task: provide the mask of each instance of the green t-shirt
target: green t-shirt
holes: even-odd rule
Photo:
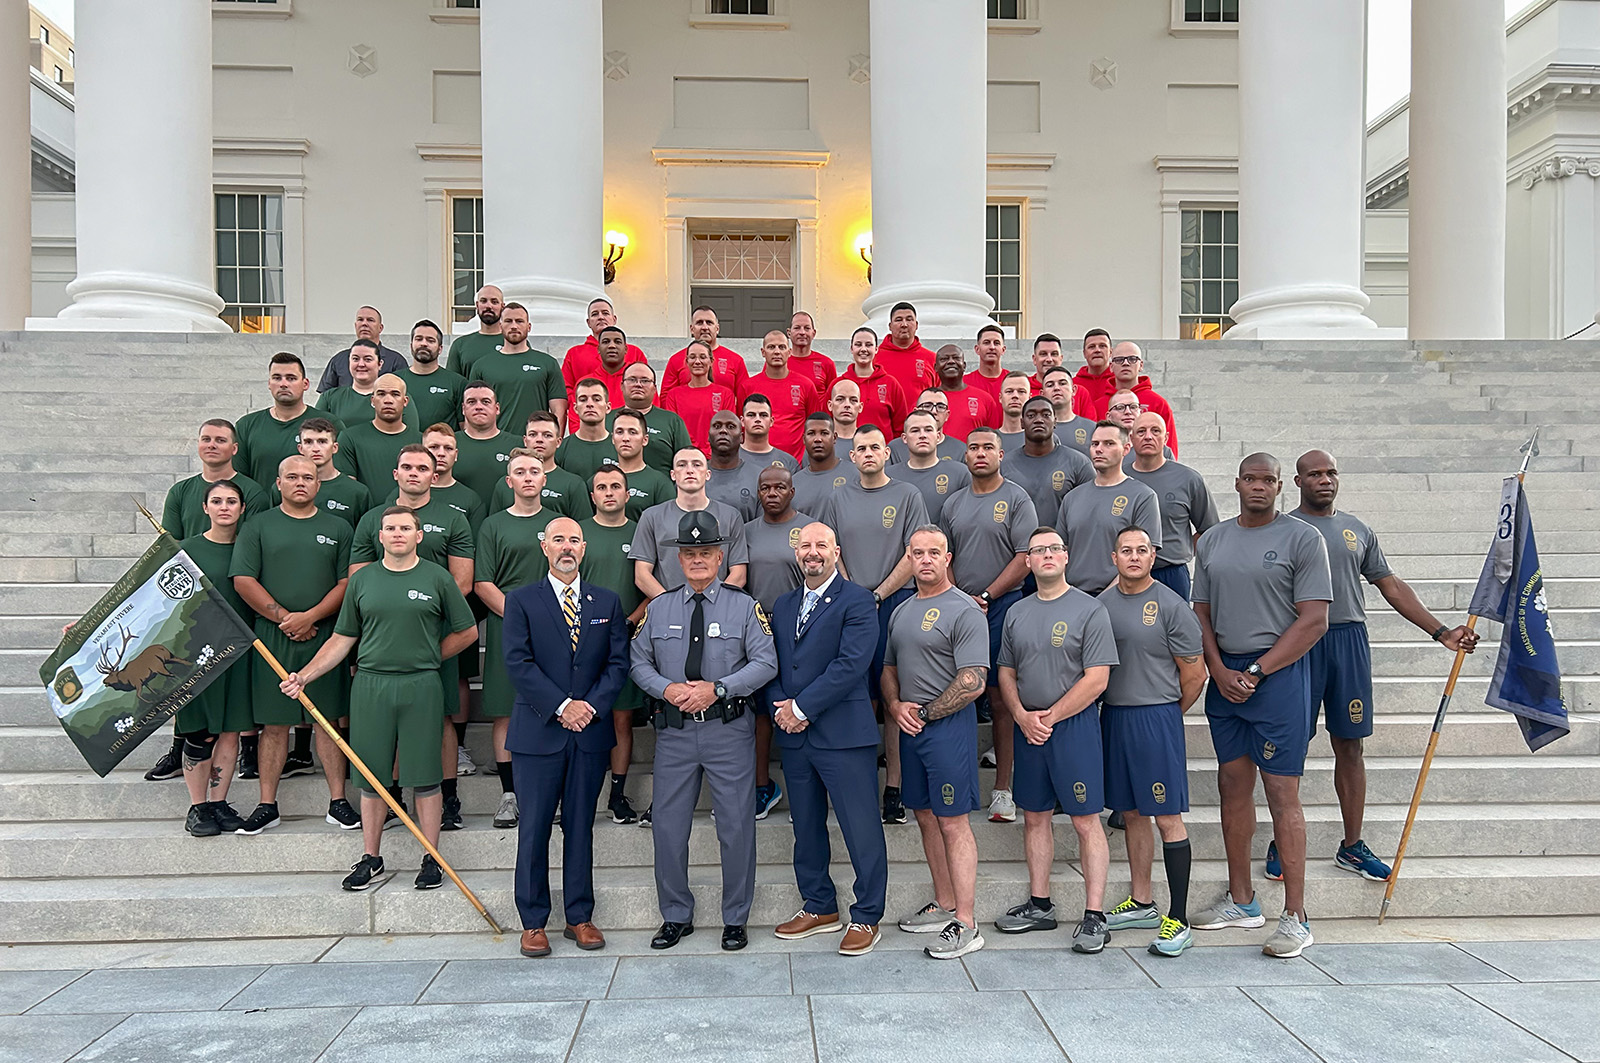
[[[181,540],[201,534],[210,528],[210,521],[203,508],[210,484],[200,473],[189,478],[179,481],[168,491],[163,508],[162,525],[171,538]],[[230,478],[242,489],[244,506],[243,519],[248,520],[265,512],[273,506],[268,494],[256,481],[240,472]]]
[[[304,413],[290,421],[280,421],[273,417],[271,408],[253,411],[240,418],[235,425],[239,449],[234,462],[235,467],[263,487],[275,487],[279,464],[284,458],[298,454],[298,439],[300,426],[305,420],[318,417],[331,420],[337,429],[343,430],[344,421],[314,407],[308,407]],[[370,410],[364,419],[371,420]]]
[[[359,394],[350,386],[339,386],[322,393],[317,400],[317,409],[323,411],[323,415],[349,426],[369,423],[375,418],[371,394]],[[415,404],[408,404],[402,415],[403,424],[413,429],[421,431]]]
[[[417,553],[422,559],[447,568],[449,557],[474,557],[474,537],[466,517],[431,492],[428,504],[416,510],[424,534]],[[367,564],[381,560],[383,553],[380,537],[383,511],[390,507],[386,504],[372,507],[361,518],[355,529],[349,560],[349,564]]]
[[[605,527],[592,518],[579,523],[587,546],[580,568],[580,578],[617,593],[625,615],[631,615],[643,599],[643,595],[635,583],[633,561],[631,557],[632,542],[637,528],[636,522],[632,518],[619,527]]]
[[[353,528],[360,518],[372,505],[372,494],[360,481],[349,475],[341,474],[330,479],[320,481],[315,501],[319,507],[343,519]]]
[[[352,531],[344,520],[318,507],[309,518],[291,517],[279,507],[244,525],[235,545],[228,575],[254,577],[280,606],[289,612],[301,612],[316,606],[347,574],[351,558]]]
[[[445,423],[453,429],[461,423],[462,415],[461,406],[466,379],[457,372],[442,367],[429,374],[419,374],[412,368],[398,370],[395,375],[399,376],[406,384],[410,410],[414,410],[421,430],[436,423]]]
[[[380,562],[366,566],[351,577],[334,629],[336,634],[359,638],[357,666],[362,671],[399,674],[437,670],[441,663],[440,644],[444,635],[465,630],[475,624],[471,609],[447,570],[437,564],[420,559],[416,565],[404,571],[392,571]]]
[[[229,575],[236,544],[212,542],[201,533],[182,539],[179,545],[196,564],[221,596],[248,626],[253,623],[255,615],[237,592]]]
[[[501,431],[491,438],[483,440],[474,439],[463,430],[456,434],[458,456],[453,471],[454,477],[475,491],[481,499],[492,499],[496,486],[504,481],[510,452],[521,446],[521,437],[512,433]]]
[[[470,371],[474,362],[484,355],[497,352],[502,342],[502,338],[499,334],[487,335],[477,332],[457,336],[452,342],[446,357],[446,366],[466,379],[470,379]]]
[[[638,521],[644,511],[655,505],[676,498],[676,488],[669,476],[647,465],[638,471],[625,474],[629,496],[625,508],[625,513],[630,521]]]
[[[547,526],[562,515],[542,507],[539,512],[531,516],[518,516],[506,509],[492,514],[483,521],[475,562],[474,581],[492,583],[503,593],[543,578],[548,574],[548,561],[541,546]]]
[[[547,471],[545,485],[541,492],[541,503],[543,507],[554,510],[556,514],[570,517],[576,520],[582,520],[594,515],[587,484],[571,473],[557,466]],[[491,513],[507,509],[513,504],[514,496],[509,485],[503,477],[492,493],[489,508]]]
[[[486,505],[477,493],[458,480],[447,487],[433,486],[430,490],[430,498],[444,501],[446,505],[467,517],[475,539],[480,525],[487,514]],[[397,504],[399,495],[397,483],[384,504],[390,506]]]
[[[653,406],[645,415],[647,434],[647,442],[643,452],[643,458],[647,464],[666,474],[670,474],[673,458],[677,451],[694,446],[685,423],[679,415],[658,406]],[[607,429],[613,427],[616,414],[614,410],[607,418]]]
[[[557,448],[555,459],[558,466],[578,477],[587,490],[591,477],[603,466],[617,463],[617,455],[609,436],[599,441],[584,440],[575,435],[568,435]]]
[[[341,430],[338,439],[339,450],[334,457],[335,467],[358,480],[374,498],[383,496],[390,487],[398,488],[394,476],[400,451],[405,445],[422,443],[421,432],[408,425],[400,432],[392,434],[381,432],[369,421]]]
[[[550,409],[551,401],[566,401],[567,395],[559,364],[547,353],[531,349],[524,352],[509,354],[498,351],[481,357],[472,364],[468,380],[481,380],[494,386],[501,409],[499,425],[502,429],[520,433],[525,429],[528,417],[532,412]]]

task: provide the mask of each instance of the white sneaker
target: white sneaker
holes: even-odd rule
[[[497,828],[506,829],[517,827],[519,819],[519,808],[516,794],[507,792],[503,794],[497,811],[493,819],[493,826]]]
[[[995,789],[992,794],[991,803],[989,809],[989,821],[998,822],[1010,823],[1015,821],[1017,809],[1011,791],[1007,789]]]
[[[955,959],[983,948],[985,943],[981,933],[974,925],[970,927],[958,920],[953,920],[943,928],[934,943],[924,948],[925,955],[935,959]]]
[[[1305,949],[1314,943],[1308,919],[1303,921],[1294,913],[1284,909],[1275,931],[1264,944],[1263,954],[1277,958],[1291,958],[1299,956]]]
[[[466,746],[458,746],[457,769],[456,773],[458,777],[467,777],[476,775],[478,770]]]
[[[996,753],[992,747],[980,755],[979,764],[980,768],[984,768],[993,769],[997,767]]]

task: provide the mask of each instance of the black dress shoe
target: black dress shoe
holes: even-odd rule
[[[650,948],[657,950],[662,950],[674,947],[682,937],[686,937],[694,932],[694,927],[692,923],[679,923],[665,920],[651,941]]]
[[[737,951],[746,947],[748,942],[745,925],[724,925],[721,940],[721,948],[725,951]]]

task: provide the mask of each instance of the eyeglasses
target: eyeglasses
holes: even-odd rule
[[[1049,544],[1040,546],[1028,548],[1027,552],[1028,556],[1039,557],[1057,554],[1063,554],[1067,552],[1066,546],[1062,544]]]
[[[1131,365],[1141,361],[1140,356],[1116,356],[1110,359],[1112,364],[1121,365]]]
[[[1141,404],[1135,403],[1122,403],[1109,406],[1109,411],[1141,411],[1143,408]]]
[[[925,402],[919,404],[916,409],[923,412],[932,412],[935,410],[948,410],[948,403],[942,402]]]

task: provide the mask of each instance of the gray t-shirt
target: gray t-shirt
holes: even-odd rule
[[[859,479],[856,468],[846,460],[828,470],[818,472],[806,467],[791,476],[795,492],[792,504],[796,510],[814,514],[820,513],[828,497],[835,491]]]
[[[1046,711],[1080,680],[1088,667],[1118,665],[1118,649],[1107,612],[1095,598],[1074,587],[1054,599],[1046,600],[1035,594],[1016,602],[1007,613],[1003,626],[998,665],[1016,670],[1019,699],[1026,710]]]
[[[1061,499],[1075,487],[1093,480],[1094,470],[1088,459],[1076,450],[1058,443],[1048,455],[1032,456],[1021,449],[1005,454],[1000,470],[1006,479],[1020,484],[1033,500],[1041,524],[1052,526],[1056,523]]]
[[[936,446],[935,456],[941,461],[963,462],[967,444],[960,440],[945,436]],[[890,464],[902,464],[908,461],[910,456],[909,447],[903,439],[896,438],[889,443]]]
[[[741,447],[739,451],[739,456],[742,460],[756,469],[757,473],[768,466],[779,466],[785,468],[792,474],[800,469],[800,462],[790,454],[775,448],[770,451],[758,454]]]
[[[1333,597],[1329,612],[1329,624],[1364,622],[1366,618],[1361,582],[1362,577],[1373,584],[1393,574],[1374,531],[1362,521],[1346,513],[1337,512],[1327,517],[1309,515],[1297,508],[1289,514],[1315,528],[1325,541],[1331,573]]]
[[[1157,580],[1139,594],[1124,594],[1115,582],[1097,597],[1109,616],[1120,664],[1113,670],[1102,700],[1109,705],[1134,706],[1166,704],[1179,701],[1181,694],[1180,674],[1174,658],[1198,656],[1203,652],[1201,627],[1188,602]]]
[[[954,492],[945,500],[938,523],[947,536],[953,556],[951,577],[957,587],[971,595],[982,594],[1018,553],[1026,551],[1029,537],[1039,525],[1033,502],[1021,485],[1003,479],[998,488],[987,494],[978,494],[970,487]]]
[[[685,579],[678,558],[678,548],[675,544],[681,519],[686,513],[674,498],[645,510],[640,516],[630,555],[634,561],[645,561],[654,563],[654,576],[667,591],[683,586]],[[733,565],[748,564],[748,549],[744,537],[744,519],[737,509],[709,498],[709,511],[715,515],[719,530],[727,542],[723,543],[724,559],[719,571],[719,579],[725,579]]]
[[[1021,431],[1013,432],[998,432],[1001,442],[1003,455],[1009,456],[1012,452],[1020,450],[1026,442],[1025,433]]]
[[[1168,459],[1156,471],[1144,472],[1125,466],[1128,475],[1149,487],[1156,494],[1161,513],[1162,540],[1156,561],[1161,565],[1185,564],[1193,558],[1193,535],[1205,532],[1220,520],[1214,501],[1200,473],[1190,467]]]
[[[920,525],[930,523],[921,493],[913,485],[892,479],[881,487],[869,489],[862,486],[858,479],[831,494],[816,517],[835,530],[841,550],[841,558],[851,580],[875,591],[904,555],[912,532]]]
[[[1055,428],[1055,433],[1059,441],[1083,454],[1087,458],[1089,454],[1089,445],[1097,422],[1075,415],[1071,420],[1063,423],[1058,422]]]
[[[884,664],[896,667],[902,700],[926,706],[944,692],[961,668],[989,666],[989,637],[986,617],[969,595],[953,587],[930,598],[911,597],[896,607],[890,617]]]
[[[894,479],[913,484],[921,492],[930,522],[935,523],[939,521],[946,499],[956,492],[970,485],[972,480],[970,471],[964,462],[939,461],[925,469],[915,469],[905,463],[894,467]]]
[[[1157,499],[1151,489],[1134,480],[1126,479],[1114,486],[1102,487],[1091,481],[1075,488],[1062,499],[1056,525],[1068,547],[1069,556],[1066,574],[1069,583],[1091,594],[1098,594],[1117,577],[1112,557],[1116,536],[1126,527],[1135,526],[1145,529],[1158,551],[1162,542],[1161,516]]]
[[[1315,528],[1291,516],[1279,513],[1269,524],[1245,529],[1235,518],[1218,524],[1202,535],[1196,547],[1196,562],[1191,601],[1210,603],[1212,624],[1220,651],[1239,656],[1266,652],[1297,618],[1296,602],[1333,600],[1328,550]]]
[[[746,522],[756,518],[762,513],[757,493],[758,477],[767,466],[744,459],[733,469],[708,468],[706,494],[711,498],[739,510]]]
[[[840,437],[836,439],[834,446],[834,451],[840,462],[846,464],[850,464],[850,456],[855,440],[851,438]]]
[[[815,519],[797,510],[790,519],[776,524],[768,522],[764,514],[746,523],[744,532],[748,551],[748,576],[747,589],[770,614],[778,597],[801,584],[803,576],[795,557],[795,548],[799,541],[801,529]]]

